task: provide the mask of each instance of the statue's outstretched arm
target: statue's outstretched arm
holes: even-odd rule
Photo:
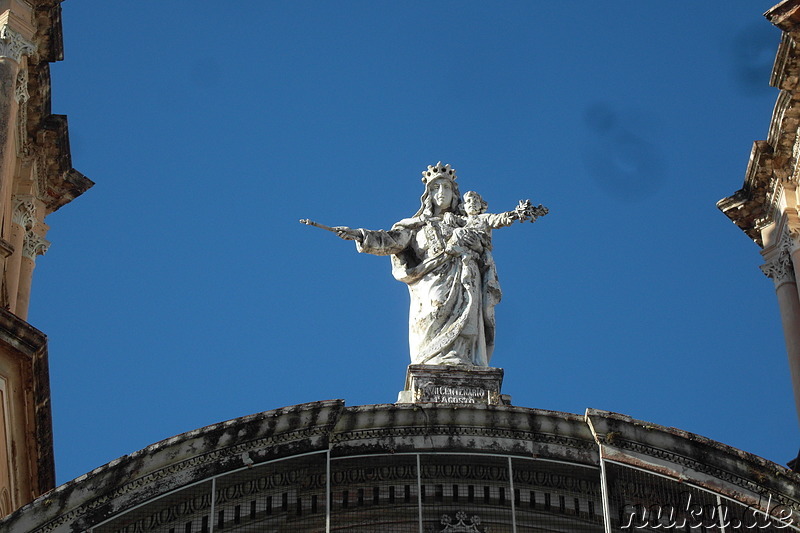
[[[396,227],[389,231],[377,230],[355,229],[344,226],[337,226],[331,227],[320,224],[307,219],[300,219],[301,223],[321,228],[334,233],[342,239],[355,241],[358,252],[376,255],[390,255],[398,253],[405,249],[409,244],[414,231],[403,227]]]
[[[343,226],[330,227],[322,224],[317,223],[308,219],[300,219],[300,223],[320,228],[334,233],[341,238],[347,240],[355,240],[361,243],[362,239],[362,233],[358,230]]]
[[[515,210],[496,214],[486,214],[486,220],[492,229],[498,229],[512,225],[514,221],[519,220],[519,215]]]
[[[532,205],[531,200],[520,200],[519,204],[515,209],[520,221],[523,222],[527,220],[531,222],[535,222],[537,218],[548,214],[550,210],[540,204],[537,206]]]

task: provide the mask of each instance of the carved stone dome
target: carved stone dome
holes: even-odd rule
[[[388,532],[534,532],[599,532],[656,523],[656,510],[663,510],[657,520],[699,520],[706,528],[725,519],[768,525],[767,508],[774,527],[789,515],[796,521],[800,507],[797,475],[781,466],[696,435],[636,421],[622,415],[589,409],[585,416],[512,406],[382,405],[347,407],[339,400],[298,405],[239,418],[176,436],[109,463],[46,494],[0,522],[0,530],[18,532],[159,533],[309,531]]]

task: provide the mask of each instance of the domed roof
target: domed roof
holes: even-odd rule
[[[346,406],[340,399],[297,405],[238,418],[175,436],[113,461],[59,487],[0,521],[0,529],[17,532],[104,531],[201,531],[259,521],[286,531],[325,530],[325,523],[347,523],[347,530],[358,531],[380,519],[414,528],[424,521],[437,531],[458,525],[457,514],[467,528],[466,506],[483,523],[523,524],[527,521],[545,521],[553,531],[603,531],[604,522],[625,520],[621,509],[654,503],[671,504],[682,495],[728,504],[742,515],[748,507],[765,509],[765,496],[794,517],[800,510],[800,478],[784,467],[697,435],[635,420],[615,413],[589,409],[584,416],[515,406],[460,406],[447,404]],[[670,501],[655,502],[656,493]]]

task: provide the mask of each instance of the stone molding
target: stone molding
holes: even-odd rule
[[[65,504],[71,495],[62,493],[85,483],[91,486],[110,486],[115,488],[95,498],[91,489],[88,495],[81,495],[87,499],[69,511],[55,517],[35,531],[39,533],[45,533],[58,530],[59,526],[71,523],[95,512],[103,513],[103,508],[113,502],[118,510],[120,504],[127,507],[141,503],[135,500],[138,491],[158,486],[160,490],[168,491],[181,486],[187,478],[209,474],[211,469],[225,471],[232,470],[245,465],[244,457],[251,458],[262,453],[259,462],[279,457],[263,458],[266,449],[275,448],[278,457],[293,455],[280,448],[280,444],[293,443],[303,439],[324,436],[329,432],[343,404],[340,400],[303,404],[249,416],[195,430],[160,442],[134,453],[111,462],[58,488],[16,511],[11,515],[24,514],[26,510],[40,500],[47,501],[46,507],[53,503]],[[240,424],[259,427],[248,429],[251,436],[254,429],[267,435],[243,443],[199,453],[181,461],[171,462],[172,454],[184,455],[189,454],[198,447],[208,446],[208,442],[219,432],[226,434],[229,427],[240,428]],[[122,484],[108,481],[117,479],[116,470],[129,468],[145,471],[142,476]],[[165,456],[161,456],[166,462],[148,472],[140,465],[144,462],[165,451]],[[305,427],[298,429],[291,427],[303,417],[306,421]],[[326,441],[312,446],[315,451],[325,449]],[[233,433],[238,434],[238,430],[234,428]]]
[[[18,104],[17,117],[17,155],[22,158],[27,158],[31,153],[31,148],[27,130],[28,126],[28,107],[27,103],[30,99],[30,94],[28,90],[28,69],[21,69],[18,73],[15,88],[15,98]]]
[[[47,214],[52,213],[89,189],[94,183],[72,167],[69,143],[67,116],[51,114],[41,122],[41,127],[37,130],[35,143],[38,152],[37,167],[40,196]]]
[[[601,447],[616,451],[616,457],[634,466],[644,458],[657,458],[652,464],[668,463],[678,479],[723,494],[748,494],[770,492],[777,500],[798,509],[800,477],[783,467],[705,438],[674,429],[640,422],[623,415],[588,409],[585,419],[571,414],[508,406],[460,406],[380,405],[346,408],[341,400],[299,405],[232,420],[176,436],[116,460],[59,487],[0,521],[0,528],[38,533],[84,530],[113,515],[117,515],[141,503],[196,482],[279,459],[287,459],[311,453],[330,453],[332,461],[361,455],[402,453],[398,442],[410,446],[409,453],[472,453],[537,459],[564,452],[562,460],[586,467],[584,450]],[[546,444],[538,449],[525,444],[533,440]],[[570,447],[563,452],[554,451],[552,444]],[[424,440],[407,441],[407,436],[422,436]],[[139,477],[123,482],[134,471]],[[709,486],[707,475],[717,484]],[[477,437],[492,437],[491,442]]]
[[[21,69],[18,73],[15,88],[15,98],[18,103],[22,104],[26,102],[30,99],[30,95],[28,91],[28,73],[27,69]]]
[[[382,439],[380,440],[414,437],[424,437],[429,438],[433,436],[474,438],[482,437],[494,440],[501,439],[525,441],[547,445],[556,445],[572,449],[587,451],[594,451],[596,447],[593,442],[573,437],[506,428],[453,426],[454,425],[435,425],[433,426],[425,426],[365,429],[335,434],[330,437],[331,444],[337,444],[352,441],[371,439]],[[392,451],[399,451],[394,447]]]
[[[0,238],[0,257],[6,258],[12,255],[14,251],[14,248],[12,244],[4,239]]]
[[[28,358],[33,358],[44,350],[46,343],[46,337],[43,333],[32,326],[9,311],[4,309],[0,308],[0,341],[5,343],[12,347],[18,352]]]
[[[796,42],[791,33],[787,32],[782,32],[781,39],[776,55],[770,79],[770,85],[776,87],[780,88],[781,81],[787,79],[786,73],[793,67],[792,61],[795,56]]]
[[[773,24],[785,31],[790,31],[795,28],[800,24],[800,6],[797,2],[787,1],[783,1],[778,4],[766,12],[764,16]]]
[[[284,488],[290,489],[296,485],[296,479],[303,478],[303,491],[325,491],[327,482],[322,464],[316,472],[309,467],[311,460],[289,469],[279,465],[282,475],[277,476],[264,464],[255,466],[248,473],[259,473],[237,482],[217,485],[214,501],[218,509],[226,504]],[[345,458],[340,461],[333,460],[330,472],[330,484],[332,491],[350,486],[392,483],[399,484],[415,484],[419,476],[415,464],[364,464],[362,459]],[[518,469],[520,463],[516,463],[513,472],[513,482],[545,491],[569,491],[585,500],[601,498],[600,467],[595,467],[596,481],[561,473],[538,469],[533,464],[527,469]],[[471,460],[454,467],[453,463],[423,463],[419,473],[423,479],[447,480],[455,485],[464,480],[481,480],[504,484],[509,482],[508,470],[480,462],[478,456],[470,455]],[[165,509],[156,509],[127,524],[128,531],[147,531],[162,527],[166,529],[184,517],[188,518],[197,513],[206,513],[211,506],[211,491],[199,495],[193,494],[184,499],[177,499]],[[321,463],[325,463],[325,455],[323,451],[315,454]],[[466,457],[458,454],[446,454],[451,460]],[[518,460],[537,463],[537,459],[526,457]],[[415,458],[418,454],[410,454],[408,458]],[[439,455],[428,453],[423,457]],[[384,459],[390,456],[378,455]]]
[[[760,230],[770,221],[774,211],[771,198],[774,196],[773,177],[772,169],[774,160],[774,150],[768,141],[754,141],[751,152],[743,187],[732,195],[717,202],[717,207],[760,247],[764,247]]]
[[[5,344],[15,353],[21,364],[31,369],[33,383],[32,414],[36,421],[35,428],[35,437],[36,455],[31,458],[36,464],[37,479],[30,480],[38,485],[38,494],[47,491],[55,487],[55,469],[53,455],[52,421],[50,397],[49,367],[46,336],[41,332],[8,310],[0,308],[0,343]]]
[[[798,91],[798,80],[800,76],[800,57],[796,33],[784,31],[772,72],[770,84],[780,89],[770,123],[767,140],[754,142],[742,188],[732,195],[719,201],[716,206],[758,245],[764,247],[761,231],[781,216],[778,200],[785,185],[789,183],[794,184],[798,183],[798,134],[800,123],[800,95]]]
[[[35,44],[27,40],[19,33],[14,30],[7,24],[0,28],[0,57],[12,59],[19,64],[23,56],[28,56],[33,54],[37,49]]]
[[[747,501],[747,495],[763,495],[768,493],[774,501],[790,507],[800,512],[800,476],[781,466],[754,455],[689,432],[639,421],[620,414],[588,408],[586,417],[593,428],[597,442],[601,445],[603,458],[673,478],[681,482],[687,481],[711,491],[717,492],[746,505],[759,506],[758,500]]]
[[[763,490],[760,485],[752,480],[732,473],[726,470],[706,464],[676,452],[667,450],[639,442],[632,441],[622,438],[615,438],[612,445],[618,449],[659,459],[693,470],[727,482],[745,489],[755,494],[759,494]],[[792,507],[796,512],[800,512],[800,502],[779,493],[772,494],[774,502]]]
[[[791,255],[800,249],[800,219],[796,208],[786,208],[785,212],[786,220],[786,224],[782,234],[780,244],[781,248],[787,249]]]
[[[33,163],[32,166],[32,175],[35,186],[35,193],[38,198],[44,198],[47,185],[46,173],[45,170],[46,166],[44,152],[43,150],[32,150],[31,146],[26,145],[25,149],[29,151],[25,154],[31,154]]]

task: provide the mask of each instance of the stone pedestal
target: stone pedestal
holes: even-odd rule
[[[409,365],[406,380],[405,389],[399,393],[397,403],[446,403],[466,405],[478,404],[491,405],[510,405],[512,399],[507,395],[500,395],[504,371],[500,368],[468,366],[434,365]]]

